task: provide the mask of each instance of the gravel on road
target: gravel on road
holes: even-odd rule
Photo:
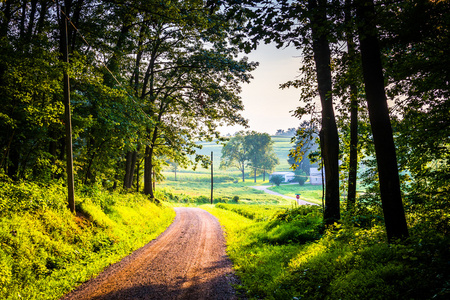
[[[61,299],[66,300],[93,299],[97,300],[130,299],[193,299],[198,300],[205,299],[238,299],[232,286],[239,283],[233,272],[232,265],[225,252],[225,242],[222,229],[217,219],[206,211],[198,208],[175,208],[176,217],[172,225],[159,237],[117,263],[109,267],[98,276],[85,283],[71,293]]]

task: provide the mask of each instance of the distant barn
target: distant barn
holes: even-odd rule
[[[318,170],[318,168],[310,168],[310,184],[315,185],[322,185],[322,170]],[[324,174],[323,175],[324,177]]]
[[[296,177],[294,172],[273,172],[273,173],[269,175],[269,180],[273,177],[271,176],[279,175],[284,177],[284,181],[285,183],[289,182]]]

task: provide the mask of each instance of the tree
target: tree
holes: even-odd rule
[[[278,186],[284,181],[284,177],[281,175],[272,175],[269,181],[277,186]]]
[[[288,157],[288,162],[294,170],[300,169],[307,175],[309,175],[311,164],[309,154],[318,150],[318,144],[317,142],[318,138],[317,129],[314,125],[309,123],[308,121],[304,121],[297,130],[295,137],[290,141],[296,143],[290,151]]]
[[[266,154],[261,164],[261,167],[263,171],[263,181],[265,181],[265,178],[266,172],[272,172],[277,164],[279,164],[279,159],[275,152],[270,152]]]
[[[302,187],[307,180],[308,178],[308,175],[300,168],[298,168],[294,170],[295,176],[293,180],[290,181],[299,183],[300,187],[301,185]]]
[[[220,168],[236,167],[241,171],[242,175],[242,181],[245,182],[245,167],[247,166],[248,162],[247,147],[246,149],[245,141],[244,132],[240,131],[225,144],[220,152],[222,153],[221,158]]]
[[[314,69],[315,77],[308,73],[309,79],[315,79],[321,102],[321,121],[320,142],[325,171],[326,189],[324,217],[327,224],[331,224],[340,219],[339,176],[338,158],[339,160],[339,141],[334,112],[332,92],[331,57],[330,45],[332,38],[333,29],[328,18],[330,11],[327,0],[309,0],[304,2],[276,1],[256,1],[241,1],[250,6],[260,4],[257,8],[249,8],[240,2],[230,10],[230,14],[240,13],[246,15],[242,22],[246,24],[245,28],[246,32],[241,34],[249,38],[241,44],[247,51],[256,47],[259,41],[274,42],[280,47],[292,43],[299,48],[303,47],[304,58],[314,62],[314,67],[308,70]],[[289,82],[282,87],[298,86],[296,82]]]
[[[258,133],[254,131],[248,132],[240,131],[226,143],[222,149],[221,168],[236,167],[242,172],[242,180],[245,181],[245,166],[251,166],[254,170],[254,180],[256,183],[256,175],[258,171],[272,170],[275,165],[279,163],[278,159],[273,149],[271,138],[267,133]]]
[[[244,139],[245,146],[248,150],[247,155],[250,166],[252,166],[254,170],[254,182],[256,182],[257,171],[269,170],[273,169],[275,165],[279,163],[278,159],[273,149],[273,143],[270,136],[266,133],[258,133],[254,131],[247,133]]]
[[[395,239],[401,239],[408,236],[408,232],[401,195],[396,153],[384,86],[384,79],[379,46],[376,31],[375,16],[373,2],[370,0],[356,0],[357,8],[357,17],[362,20],[358,27],[359,38],[361,50],[362,64],[366,94],[371,125],[376,153],[382,204],[388,238],[391,241]]]

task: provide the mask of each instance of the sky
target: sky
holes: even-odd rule
[[[244,106],[244,110],[241,115],[247,119],[251,130],[263,133],[268,133],[272,135],[279,129],[287,130],[289,128],[296,127],[300,124],[300,120],[292,116],[291,111],[295,110],[300,104],[299,100],[300,90],[292,88],[282,90],[278,88],[280,84],[290,80],[294,80],[299,75],[299,71],[301,60],[300,56],[302,52],[293,48],[278,49],[273,45],[266,45],[262,44],[256,50],[247,55],[250,61],[255,61],[259,62],[258,68],[252,72],[253,78],[249,84],[243,84],[241,96]],[[232,134],[240,130],[245,129],[241,126],[235,126],[231,127],[223,127],[219,130],[223,134]]]

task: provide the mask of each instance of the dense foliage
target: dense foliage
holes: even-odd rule
[[[245,120],[238,114],[243,108],[239,97],[240,83],[250,81],[250,72],[256,65],[238,57],[238,49],[227,42],[232,25],[215,6],[198,0],[184,1],[135,1],[126,5],[120,1],[24,1],[9,0],[0,2],[0,96],[2,103],[0,110],[0,169],[12,180],[22,179],[46,182],[64,177],[66,172],[66,145],[71,138],[63,129],[69,121],[64,119],[63,91],[63,72],[69,75],[72,112],[75,182],[86,184],[100,183],[109,188],[115,188],[120,185],[131,188],[144,160],[144,192],[153,196],[153,177],[160,177],[161,166],[169,159],[184,166],[190,163],[187,155],[193,155],[197,139],[207,140],[218,136],[217,127],[221,124],[245,124]],[[62,61],[64,24],[67,20],[69,63]],[[198,155],[196,162],[210,163],[207,158]]]

